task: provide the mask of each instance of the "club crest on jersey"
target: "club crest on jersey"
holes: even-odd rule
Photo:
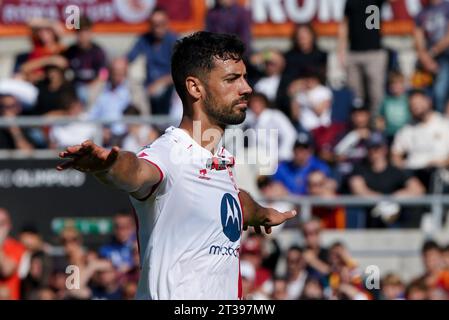
[[[201,169],[199,170],[199,174],[198,178],[205,180],[210,180],[211,178],[207,176],[207,169]]]
[[[221,219],[223,231],[226,236],[230,241],[235,242],[240,239],[242,228],[242,215],[240,207],[238,201],[229,193],[224,193],[221,203]]]

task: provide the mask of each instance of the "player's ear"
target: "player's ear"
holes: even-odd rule
[[[201,85],[202,87],[202,85],[199,79],[195,77],[191,76],[190,76],[186,78],[186,88],[188,93],[193,99],[197,100],[201,98],[202,94]]]

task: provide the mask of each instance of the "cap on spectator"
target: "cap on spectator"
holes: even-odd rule
[[[373,132],[368,139],[367,143],[367,147],[369,148],[373,148],[380,147],[388,145],[387,144],[386,140],[382,133],[378,132]]]
[[[259,241],[257,241],[257,239],[250,237],[245,241],[244,241],[241,247],[241,254],[251,254],[258,255],[262,252]]]
[[[308,134],[304,132],[300,132],[302,133],[299,133],[294,145],[294,149],[299,148],[308,148],[313,146],[313,141],[312,137]]]
[[[241,277],[248,280],[252,281],[256,280],[255,279],[256,272],[254,267],[250,262],[243,260],[242,260],[240,264],[240,269]]]
[[[25,81],[18,79],[5,79],[0,81],[0,95],[10,95],[14,97],[19,100],[22,104],[29,105],[33,105],[36,103],[39,91],[36,87],[29,83]]]
[[[327,101],[331,101],[332,99],[332,92],[328,87],[324,86],[319,86],[314,88],[309,91],[308,96],[309,100],[313,107]]]

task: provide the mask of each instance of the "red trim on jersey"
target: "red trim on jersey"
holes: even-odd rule
[[[240,257],[239,260],[239,269],[238,286],[238,299],[241,300],[243,299],[242,281],[240,266]]]
[[[242,281],[240,267],[240,251],[239,254],[239,268],[238,287],[238,299],[240,300],[244,299],[243,298]],[[238,196],[240,205],[242,213],[242,222],[241,231],[242,229],[241,235],[241,237],[243,233],[244,217],[244,210],[243,203],[240,196],[240,192],[239,191]]]
[[[162,181],[164,177],[164,175],[162,171],[158,165],[151,161],[147,159],[143,158],[138,158],[144,160],[156,167],[158,169],[160,176],[160,177],[159,181],[155,184],[153,186],[149,194],[145,197],[141,199],[136,199],[140,201],[144,201],[146,200],[153,194],[156,189],[160,184]]]

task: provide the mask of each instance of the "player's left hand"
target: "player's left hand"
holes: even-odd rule
[[[290,219],[294,218],[297,214],[296,210],[291,210],[282,213],[272,208],[259,207],[257,214],[258,218],[258,222],[253,222],[244,225],[243,229],[247,230],[249,226],[253,226],[256,233],[262,233],[262,226],[266,233],[270,234],[272,230],[271,226],[276,226],[281,224]]]

